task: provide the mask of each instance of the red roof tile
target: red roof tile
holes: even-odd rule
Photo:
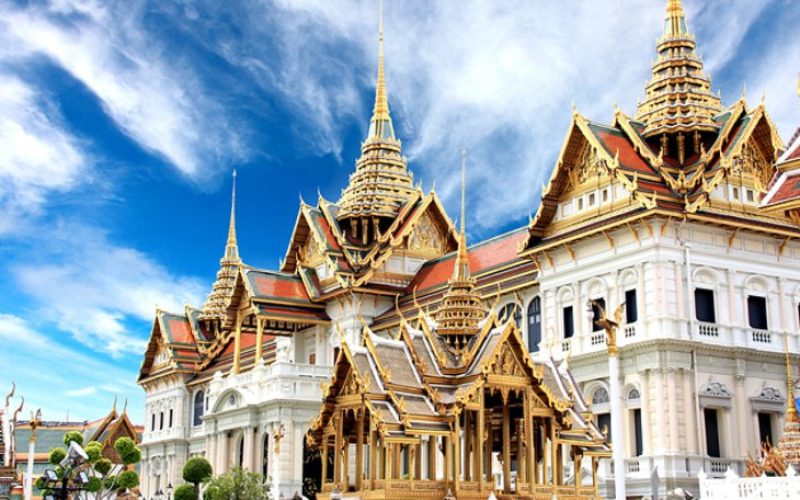
[[[309,301],[309,297],[306,289],[302,282],[298,277],[258,271],[249,271],[248,275],[255,292],[259,298],[270,297],[294,299]]]
[[[774,194],[769,201],[769,205],[772,205],[793,199],[800,198],[800,176],[792,176],[787,178]]]
[[[168,319],[166,322],[166,327],[168,330],[171,338],[173,342],[194,343],[194,338],[192,334],[190,325],[187,320],[175,319]]]
[[[614,156],[619,152],[619,161],[621,165],[641,172],[650,173],[656,173],[648,164],[635,150],[632,144],[627,138],[608,132],[600,130],[596,132],[597,137],[602,141],[610,154]]]

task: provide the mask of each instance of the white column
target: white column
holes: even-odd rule
[[[642,375],[641,386],[641,406],[642,412],[643,442],[643,451],[645,455],[652,456],[653,454],[652,432],[651,425],[651,413],[653,409],[650,403],[650,387],[651,371],[646,369]]]
[[[243,431],[243,442],[244,448],[242,468],[249,471],[255,472],[253,464],[254,456],[254,441],[255,433],[251,426],[246,426]]]
[[[657,432],[654,440],[658,447],[652,451],[655,453],[664,453],[667,436],[666,427],[664,403],[665,399],[663,383],[663,377],[661,369],[653,370],[653,379],[655,387],[656,412]]]
[[[677,392],[677,369],[668,369],[666,376],[667,386],[668,411],[669,417],[669,431],[670,435],[669,444],[669,451],[675,453],[679,450],[678,435],[678,428],[677,407],[678,403]]]
[[[622,414],[623,408],[621,396],[621,391],[619,379],[619,363],[617,355],[609,355],[609,379],[611,406],[611,428],[613,447],[614,472],[615,486],[615,499],[622,500],[626,499],[625,476],[626,470],[624,460],[624,443],[622,419]]]
[[[25,476],[24,488],[25,494],[25,500],[31,500],[32,496],[32,489],[33,467],[35,448],[35,439],[29,439],[29,446],[28,457],[27,470]],[[31,432],[35,433],[35,429]]]
[[[693,398],[692,383],[692,372],[688,370],[681,370],[681,376],[683,383],[683,402],[686,440],[686,453],[699,453],[697,442],[697,436],[696,427],[699,416],[695,415],[695,403]]]

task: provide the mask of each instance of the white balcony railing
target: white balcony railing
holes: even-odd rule
[[[751,336],[753,343],[758,343],[771,344],[772,339],[772,335],[769,331],[759,330],[751,330]]]
[[[626,472],[629,473],[636,473],[640,472],[640,463],[638,459],[636,458],[632,458],[630,459],[626,459]]]
[[[631,338],[636,336],[636,325],[634,324],[629,324],[631,325],[626,325],[624,328],[624,337],[627,338]]]
[[[606,337],[605,332],[597,332],[592,334],[590,338],[590,342],[591,346],[603,345],[606,344]]]
[[[719,337],[719,328],[716,324],[712,323],[708,323],[700,322],[698,325],[698,334],[702,337]]]

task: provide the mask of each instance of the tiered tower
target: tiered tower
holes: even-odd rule
[[[239,254],[236,232],[235,219],[236,189],[236,173],[234,170],[233,179],[230,219],[228,237],[224,255],[220,261],[220,266],[216,280],[199,316],[200,320],[210,321],[215,320],[221,320],[225,318],[228,304],[233,293],[237,275],[242,263]]]
[[[800,469],[800,419],[797,414],[794,389],[794,381],[792,374],[791,362],[788,347],[788,341],[785,337],[785,350],[787,385],[788,396],[786,413],[783,433],[778,443],[778,452],[785,461],[787,465],[791,464],[796,470]]]
[[[486,316],[486,312],[482,304],[480,295],[475,291],[476,283],[475,278],[471,276],[465,229],[465,197],[466,171],[465,152],[462,152],[462,175],[461,224],[457,254],[452,277],[449,281],[449,287],[435,316],[438,325],[436,331],[440,335],[447,339],[449,345],[458,353],[468,346],[469,340],[480,331],[480,323]]]
[[[643,134],[646,138],[660,141],[656,149],[662,151],[664,156],[673,156],[682,166],[692,153],[700,153],[705,134],[714,135],[719,129],[713,118],[722,111],[721,98],[711,91],[711,78],[703,72],[703,61],[695,52],[696,44],[694,36],[688,32],[685,15],[681,0],[668,0],[664,30],[657,46],[658,56],[653,63],[651,81],[646,85],[644,101],[639,102],[636,119],[644,124]]]
[[[388,227],[397,215],[401,207],[414,193],[413,178],[407,167],[407,162],[401,153],[401,142],[396,138],[389,109],[384,69],[383,28],[381,8],[379,31],[378,73],[374,108],[367,137],[362,146],[362,154],[356,162],[356,170],[350,177],[348,186],[343,190],[339,203],[338,219],[348,233],[352,241],[367,245],[379,237]]]

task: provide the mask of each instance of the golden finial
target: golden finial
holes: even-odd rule
[[[665,36],[675,36],[685,34],[687,33],[685,15],[681,0],[668,0],[666,16],[665,20],[670,22],[665,24]]]
[[[787,407],[787,421],[794,421],[797,417],[797,412],[795,407],[794,388],[794,384],[792,378],[792,370],[790,356],[788,346],[788,332],[784,332],[784,341],[785,359],[787,383],[788,398]]]
[[[466,242],[465,223],[466,214],[465,210],[466,196],[466,150],[462,149],[461,154],[462,163],[461,168],[461,212],[460,231],[456,263],[454,267],[453,281],[463,281],[469,278],[469,260]]]
[[[379,0],[378,50],[378,72],[375,102],[370,130],[370,138],[385,139],[389,138],[394,140],[394,133],[391,121],[386,86],[384,60],[383,31],[383,1]]]
[[[236,193],[236,184],[237,172],[235,168],[232,173],[232,187],[231,206],[230,219],[228,240],[228,244],[235,246],[237,242],[235,224],[235,215]]]
[[[115,398],[112,407],[112,412],[115,413],[116,413],[117,401],[117,397],[115,394]]]

